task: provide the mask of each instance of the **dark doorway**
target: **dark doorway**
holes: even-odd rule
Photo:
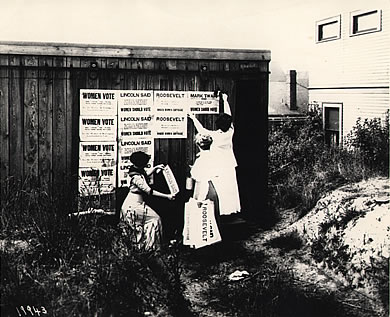
[[[236,82],[235,89],[235,112],[234,116],[235,132],[233,141],[235,153],[238,165],[237,170],[237,176],[241,202],[242,212],[244,217],[255,219],[261,219],[267,205],[267,189],[268,131],[268,88],[266,80],[241,80]]]

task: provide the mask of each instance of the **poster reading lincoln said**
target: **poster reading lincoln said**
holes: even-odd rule
[[[120,91],[118,101],[119,139],[129,139],[150,137],[152,136],[153,122],[153,91],[130,90],[128,91]]]
[[[101,116],[107,115],[111,116],[117,114],[117,92],[112,90],[80,89],[80,116],[102,115]]]
[[[154,138],[187,138],[187,111],[188,105],[187,92],[173,91],[154,91],[155,122],[154,131]]]
[[[139,151],[145,152],[151,156],[149,163],[151,168],[153,166],[154,158],[154,142],[153,138],[143,139],[132,139],[124,140],[124,139],[119,142],[119,169],[118,174],[119,182],[119,186],[129,186],[129,177],[128,173],[130,168],[132,164],[130,161],[130,157],[132,153]],[[150,168],[146,168],[147,171]]]

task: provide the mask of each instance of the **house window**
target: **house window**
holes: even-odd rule
[[[327,41],[339,39],[341,35],[341,20],[340,16],[335,16],[337,17],[334,17],[323,20],[316,22],[316,41],[317,43]]]
[[[350,36],[358,35],[363,34],[380,31],[381,29],[381,10],[373,10],[371,11],[356,11],[350,13]]]
[[[325,143],[331,146],[335,146],[339,145],[342,138],[342,103],[323,103],[323,123],[325,135]]]

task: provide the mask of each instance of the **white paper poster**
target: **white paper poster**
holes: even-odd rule
[[[117,116],[80,116],[80,141],[95,141],[99,142],[108,141],[116,141],[117,121]]]
[[[85,196],[105,194],[111,193],[115,187],[116,175],[116,166],[111,167],[90,167],[86,168],[80,167],[79,170],[79,193],[81,196]]]
[[[80,142],[79,155],[79,167],[90,167],[94,166],[103,167],[110,167],[116,165],[117,143],[115,142]]]
[[[97,115],[106,116],[117,115],[117,91],[111,90],[84,89],[83,89],[80,89],[80,115],[84,116]]]
[[[188,103],[189,111],[195,114],[219,114],[219,98],[214,96],[214,92],[196,91],[188,91]]]
[[[152,137],[153,127],[153,91],[130,90],[128,91],[120,91],[119,94],[118,104],[119,136],[120,139]]]
[[[171,91],[154,91],[155,122],[154,133],[155,138],[187,138],[187,110],[188,108],[187,101],[188,103],[187,92]]]
[[[169,165],[166,165],[163,170],[163,174],[165,178],[167,184],[171,194],[174,195],[176,195],[180,190],[174,175]]]
[[[153,166],[154,158],[154,141],[152,137],[148,139],[130,140],[123,140],[119,142],[119,171],[118,175],[119,181],[119,186],[129,186],[129,178],[128,173],[129,169],[132,164],[130,161],[130,157],[133,152],[141,151],[152,156],[149,162],[150,166]],[[148,168],[145,169],[148,170]]]

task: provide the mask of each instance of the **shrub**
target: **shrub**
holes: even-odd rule
[[[359,119],[353,129],[344,140],[345,146],[334,147],[325,145],[321,116],[316,112],[308,113],[305,120],[300,123],[287,122],[271,128],[269,134],[269,171],[270,207],[277,210],[296,207],[302,216],[313,207],[323,193],[349,181],[355,182],[368,177],[380,175],[389,176],[389,116],[387,115],[384,124],[380,119],[364,120],[363,122]]]
[[[383,123],[380,118],[366,119],[363,121],[359,118],[352,130],[348,135],[346,139],[346,143],[351,149],[355,153],[360,156],[365,166],[374,172],[384,175],[389,175],[389,112],[388,110]]]

